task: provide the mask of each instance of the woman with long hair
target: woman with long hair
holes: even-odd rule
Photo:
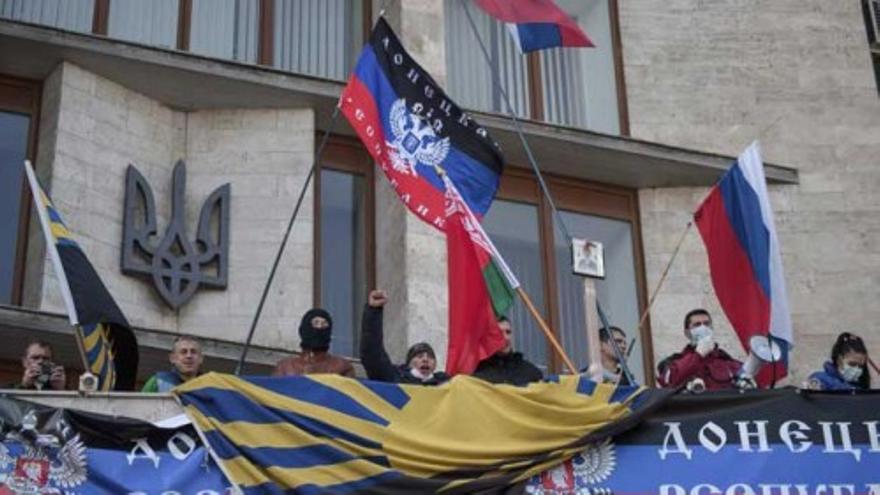
[[[808,381],[808,387],[812,389],[825,390],[866,390],[870,388],[870,376],[867,363],[868,359],[868,354],[866,346],[860,337],[848,332],[844,332],[839,335],[832,348],[830,361],[826,361],[822,370],[811,374]]]

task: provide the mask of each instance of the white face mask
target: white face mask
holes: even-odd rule
[[[858,381],[861,376],[863,372],[863,368],[848,365],[844,365],[839,371],[844,380],[850,383],[854,383]]]
[[[696,345],[699,341],[713,336],[713,332],[712,328],[706,325],[700,325],[695,327],[690,330],[691,334],[691,340],[692,344]]]
[[[410,372],[413,376],[422,381],[424,381],[431,377],[431,375],[427,375],[423,374],[420,370],[414,367],[410,368]]]

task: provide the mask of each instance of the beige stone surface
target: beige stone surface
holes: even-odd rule
[[[311,165],[314,143],[314,117],[312,109],[226,109],[180,112],[70,63],[62,63],[45,84],[37,168],[62,216],[131,323],[140,327],[209,337],[236,342],[244,339],[301,186]],[[128,164],[135,164],[151,185],[156,203],[159,232],[163,236],[171,210],[171,171],[178,158],[187,162],[186,209],[188,236],[194,238],[202,203],[216,187],[231,183],[230,248],[230,275],[226,291],[200,291],[176,314],[161,301],[149,281],[124,276],[119,269],[125,175]],[[304,201],[263,313],[254,343],[287,350],[299,343],[295,331],[300,315],[312,304],[312,265],[313,201],[310,192]],[[45,311],[63,311],[64,307],[51,265],[42,250],[42,242],[30,243],[34,259],[46,259],[44,264],[32,263],[28,273],[26,302]]]
[[[781,245],[793,320],[796,348],[792,356],[790,384],[798,384],[825,359],[837,334],[848,329],[865,337],[870,349],[880,352],[880,337],[874,329],[880,310],[874,302],[880,292],[880,194],[880,103],[870,61],[860,2],[769,0],[748,2],[683,0],[619,2],[631,130],[635,138],[734,155],[759,138],[766,161],[797,167],[801,184],[769,187]],[[657,360],[682,346],[681,319],[688,308],[704,306],[714,313],[723,346],[742,354],[713,293],[703,244],[695,228],[689,235],[651,314],[655,350]],[[649,289],[655,286],[681,232],[708,189],[674,188],[639,191]]]

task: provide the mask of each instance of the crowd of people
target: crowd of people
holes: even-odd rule
[[[658,365],[657,386],[698,391],[755,387],[753,379],[743,374],[743,363],[732,357],[715,342],[710,312],[695,308],[684,317],[683,332],[687,342],[682,350],[662,360]],[[383,328],[383,309],[389,298],[383,290],[371,291],[363,313],[359,357],[368,379],[386,382],[435,386],[448,381],[451,377],[438,369],[435,351],[429,343],[419,342],[409,347],[404,363],[395,365],[385,350]],[[333,327],[332,317],[326,310],[316,308],[305,313],[299,325],[301,353],[278,361],[272,376],[289,376],[326,373],[354,377],[355,369],[350,360],[329,353]],[[868,390],[871,386],[868,352],[863,339],[845,331],[838,336],[822,369],[811,374],[804,386],[817,390]],[[543,371],[513,348],[513,329],[509,319],[502,317],[497,320],[507,342],[504,348],[480,362],[472,375],[490,383],[522,386],[544,379]],[[201,342],[193,336],[180,336],[175,339],[169,355],[170,369],[153,374],[143,386],[142,392],[168,392],[176,386],[202,374],[203,358]],[[65,369],[54,362],[52,345],[42,341],[33,341],[26,348],[22,360],[22,379],[11,388],[58,390],[66,388]],[[599,329],[604,382],[625,385],[636,385],[625,365],[629,347],[624,329],[613,327]]]

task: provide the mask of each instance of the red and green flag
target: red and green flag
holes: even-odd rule
[[[444,176],[447,203],[445,229],[447,240],[449,320],[447,359],[447,374],[472,373],[480,361],[494,354],[505,346],[505,338],[498,325],[497,317],[506,315],[513,303],[515,292],[519,284],[476,218],[448,177]]]

